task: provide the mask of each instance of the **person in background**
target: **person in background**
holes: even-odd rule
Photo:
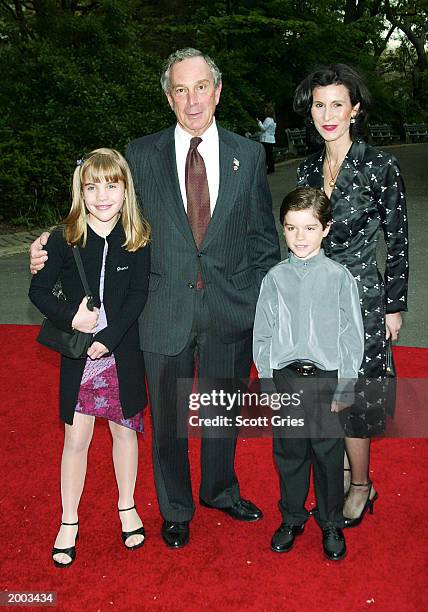
[[[275,142],[276,142],[275,137],[276,128],[275,113],[274,109],[272,105],[268,105],[265,109],[265,113],[266,117],[262,123],[258,118],[257,120],[260,130],[260,141],[265,148],[267,169],[268,174],[275,172],[273,151]]]
[[[61,358],[60,389],[60,416],[66,425],[61,466],[62,521],[52,552],[55,567],[67,568],[75,561],[78,532],[78,508],[85,481],[88,451],[93,433],[95,416],[107,419],[113,439],[113,463],[119,492],[118,511],[122,526],[122,540],[127,549],[135,549],[144,545],[145,531],[134,504],[134,492],[138,462],[138,446],[136,433],[143,430],[142,414],[147,401],[144,379],[144,362],[138,339],[138,319],[147,298],[150,261],[149,244],[150,228],[139,212],[130,169],[123,156],[113,149],[101,148],[91,152],[84,160],[79,160],[73,175],[72,207],[67,217],[50,235],[45,248],[49,256],[42,270],[32,278],[29,294],[30,299],[55,326],[66,331],[77,330],[95,335],[84,359]],[[74,245],[78,245],[90,289],[97,307],[90,311],[72,251]],[[51,292],[59,279],[66,300],[60,300]]]

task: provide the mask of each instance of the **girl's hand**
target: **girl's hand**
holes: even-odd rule
[[[386,339],[392,338],[390,339],[393,341],[399,340],[398,339],[399,332],[402,325],[402,317],[400,312],[395,312],[397,313],[392,313],[386,314],[385,318],[386,330]]]
[[[77,312],[72,321],[72,328],[79,331],[87,333],[95,333],[98,321],[99,315],[99,309],[95,308],[91,312],[87,307],[87,297],[85,296],[80,303],[79,308]]]
[[[89,348],[87,352],[88,357],[89,357],[93,360],[98,359],[105,355],[109,352],[108,348],[106,346],[99,342],[95,341]]]

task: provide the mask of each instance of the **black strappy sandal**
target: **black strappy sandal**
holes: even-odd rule
[[[142,526],[132,531],[128,532],[122,531],[122,539],[125,546],[128,550],[135,550],[143,546],[145,542],[145,530],[143,524]],[[126,545],[126,541],[129,537],[135,535],[143,535],[143,540],[139,543],[135,545],[131,546]],[[118,509],[118,512],[124,512],[136,509],[135,504],[131,507],[126,509]]]
[[[55,567],[62,568],[66,568],[71,566],[74,561],[76,557],[76,547],[74,544],[73,546],[63,549],[53,547],[52,552],[52,557],[57,554],[63,553],[70,557],[70,561],[66,563],[62,563],[54,559],[53,560]],[[78,525],[78,522],[72,523],[61,522],[61,525],[72,526]],[[77,529],[75,540],[77,542],[79,535],[79,533]]]

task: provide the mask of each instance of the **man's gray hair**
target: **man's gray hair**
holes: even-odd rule
[[[173,65],[186,59],[196,57],[202,57],[208,65],[213,75],[214,87],[217,88],[221,83],[221,72],[213,60],[209,56],[194,48],[185,48],[180,50],[177,50],[170,55],[165,62],[163,71],[160,80],[163,91],[166,93],[170,90],[171,86],[170,75],[170,70]]]

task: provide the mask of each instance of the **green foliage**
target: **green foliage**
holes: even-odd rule
[[[403,43],[397,50],[385,52],[386,41],[384,8],[388,7],[390,19],[402,24],[401,8],[413,6],[411,0],[358,0],[210,0],[91,0],[20,2],[0,2],[0,65],[4,76],[0,93],[0,217],[13,222],[48,225],[55,222],[67,211],[69,204],[69,183],[76,159],[93,148],[106,145],[121,150],[134,137],[164,129],[174,119],[159,84],[162,62],[174,49],[190,46],[202,49],[214,58],[223,71],[223,92],[217,115],[223,126],[241,133],[257,130],[255,117],[260,116],[267,101],[275,104],[279,126],[278,137],[281,143],[284,127],[299,125],[301,120],[292,113],[292,99],[296,85],[315,65],[343,61],[361,70],[366,77],[375,101],[371,120],[393,123],[398,129],[404,121],[427,120],[426,108],[414,98],[415,66],[418,62],[418,99],[426,101],[428,90],[422,59],[403,34]],[[422,41],[426,12],[426,0],[417,9],[415,32]]]
[[[39,33],[34,39],[3,47],[0,52],[3,67],[8,66],[8,76],[0,93],[1,122],[0,195],[2,217],[15,222],[33,224],[48,224],[58,220],[69,208],[69,181],[78,157],[96,147],[108,146],[123,150],[127,142],[141,134],[156,131],[168,125],[172,120],[159,85],[160,60],[141,51],[135,39],[131,38],[128,17],[121,12],[113,11],[112,4],[105,3],[103,14],[49,16],[50,28],[44,20],[43,25],[50,37],[40,35],[40,25],[36,22],[34,27]]]

